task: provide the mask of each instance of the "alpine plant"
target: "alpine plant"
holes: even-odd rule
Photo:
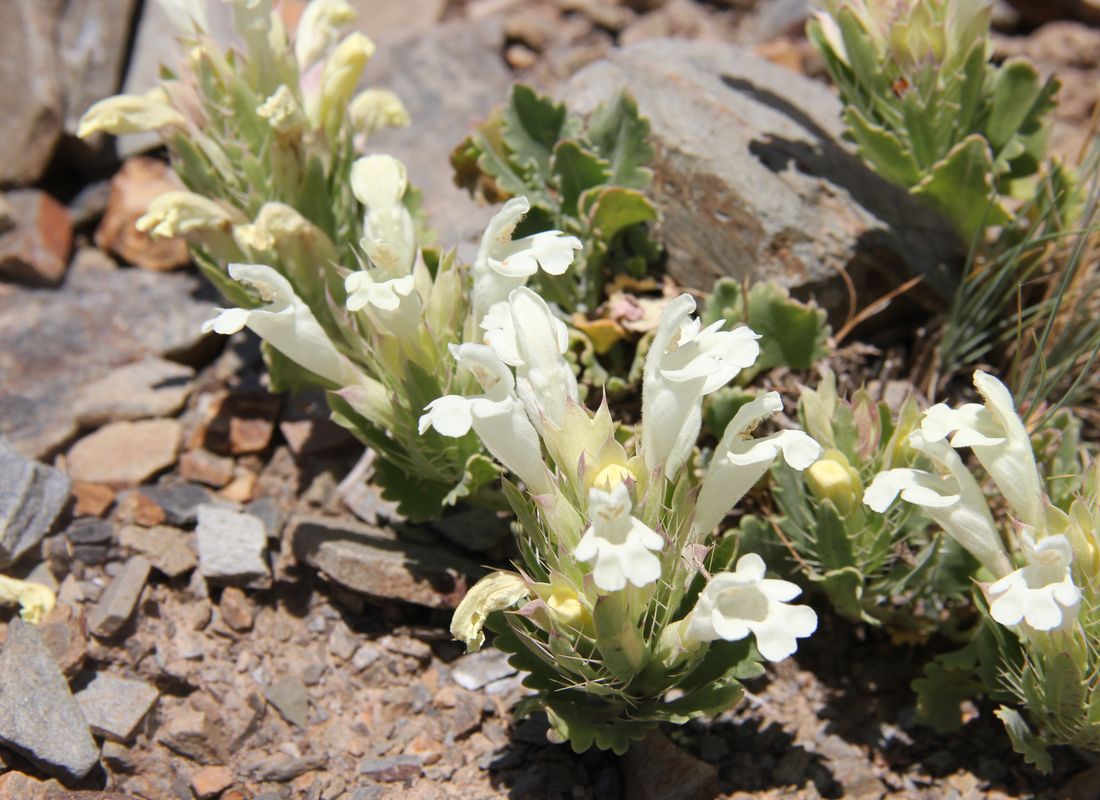
[[[551,230],[517,240],[512,233],[531,206],[525,197],[512,198],[490,222],[472,267],[458,263],[453,253],[425,252],[405,165],[389,155],[366,152],[370,134],[381,127],[409,124],[400,99],[382,88],[355,89],[375,47],[361,32],[343,33],[356,14],[346,0],[314,0],[307,5],[292,36],[269,0],[231,0],[205,3],[160,0],[175,22],[183,56],[179,68],[148,94],[110,98],[94,105],[82,120],[80,135],[157,130],[186,189],[158,196],[137,226],[153,236],[185,236],[199,266],[229,303],[205,329],[228,335],[247,327],[262,338],[273,389],[325,388],[335,418],[377,452],[374,479],[411,519],[431,518],[460,498],[494,507],[505,505],[495,484],[499,469],[485,456],[477,436],[419,435],[417,422],[424,404],[441,395],[471,393],[477,384],[473,373],[458,369],[450,349],[454,345],[481,345],[491,308],[539,270],[558,276],[570,266],[580,241]],[[223,43],[209,33],[214,12],[231,10],[235,35]]]
[[[784,430],[754,439],[752,430],[783,407],[777,393],[765,393],[738,411],[705,465],[697,449],[703,397],[721,388],[754,363],[760,352],[758,337],[748,326],[723,331],[724,319],[702,328],[692,297],[684,293],[666,305],[644,365],[641,419],[634,429],[615,423],[605,401],[593,412],[578,402],[577,384],[565,359],[566,331],[539,294],[519,286],[486,315],[483,343],[452,346],[456,361],[477,378],[483,392],[433,399],[420,422],[421,430],[462,437],[471,429],[517,482],[505,482],[505,491],[518,518],[519,563],[514,571],[496,571],[475,585],[454,614],[451,632],[472,651],[483,646],[485,626],[496,632],[495,646],[512,654],[512,663],[529,673],[524,683],[535,691],[517,711],[545,710],[556,734],[580,752],[592,746],[621,752],[659,721],[681,722],[728,708],[742,697],[741,680],[762,672],[760,660],[779,661],[795,652],[798,640],[813,633],[818,623],[813,609],[793,603],[801,591],[792,583],[767,577],[765,562],[755,553],[736,555],[736,538],[715,536],[726,515],[780,456],[795,469],[805,469],[819,458],[822,448],[802,431]]]
[[[1077,495],[1063,510],[1050,501],[1035,458],[1031,439],[1017,412],[1010,391],[993,376],[977,370],[973,381],[984,402],[953,408],[941,403],[926,410],[920,428],[910,435],[910,445],[927,455],[935,470],[894,469],[878,474],[865,493],[864,502],[877,512],[887,509],[899,494],[904,502],[917,505],[982,564],[978,582],[991,631],[983,640],[994,643],[995,665],[978,665],[978,671],[994,676],[983,688],[993,697],[1015,699],[1023,712],[1004,704],[997,711],[1018,751],[1045,772],[1052,768],[1049,745],[1070,745],[1100,752],[1100,578],[1100,474],[1095,465],[1082,466]],[[956,450],[967,448],[994,483],[999,496],[992,506],[1007,509],[1008,524],[998,525],[980,486]],[[927,691],[936,690],[929,677]]]

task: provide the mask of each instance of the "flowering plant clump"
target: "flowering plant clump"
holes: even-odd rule
[[[816,630],[816,615],[809,607],[791,604],[801,591],[792,583],[766,577],[765,561],[752,552],[736,558],[737,537],[714,537],[727,513],[780,456],[795,469],[804,469],[819,459],[821,447],[803,432],[788,430],[753,439],[752,430],[782,407],[777,393],[766,393],[737,411],[707,465],[700,464],[695,445],[700,430],[702,400],[752,365],[760,353],[757,335],[746,326],[723,331],[724,320],[705,327],[692,315],[696,302],[686,293],[667,304],[645,361],[641,420],[633,430],[615,423],[605,402],[594,412],[579,404],[576,382],[563,356],[565,332],[539,295],[518,287],[498,309],[483,344],[455,346],[455,359],[479,378],[484,394],[441,397],[428,405],[420,429],[461,436],[472,426],[488,449],[522,484],[504,484],[518,521],[521,562],[515,571],[496,571],[475,585],[455,613],[451,631],[473,651],[483,644],[486,625],[496,632],[495,646],[513,654],[512,663],[530,673],[524,682],[536,692],[520,710],[545,709],[557,734],[581,752],[592,745],[621,752],[659,721],[679,722],[727,708],[742,696],[741,679],[760,673],[759,658],[777,662],[795,652],[798,640]]]
[[[927,409],[919,429],[910,434],[910,444],[928,454],[935,470],[892,469],[879,474],[865,492],[865,502],[875,510],[884,510],[899,494],[904,501],[920,506],[956,541],[972,553],[984,567],[978,574],[987,617],[968,649],[932,664],[917,686],[926,707],[944,701],[935,697],[949,681],[958,689],[966,672],[978,677],[971,689],[984,690],[999,700],[1020,703],[1034,727],[1014,708],[1006,704],[997,711],[1018,751],[1045,771],[1051,768],[1048,745],[1068,744],[1100,751],[1100,721],[1093,709],[1100,707],[1100,688],[1097,684],[1100,611],[1100,541],[1100,473],[1094,465],[1082,469],[1078,495],[1064,511],[1050,501],[1033,452],[1032,442],[1006,387],[991,375],[977,370],[973,381],[984,401],[951,408],[942,403]],[[981,488],[954,449],[968,447],[994,483],[1010,513],[1011,525],[998,527]],[[957,701],[960,695],[947,691],[948,698]],[[943,708],[934,708],[943,722]]]
[[[1031,191],[1028,181],[1036,176],[1045,158],[1054,99],[1060,85],[1054,77],[1042,80],[1036,68],[1024,59],[1011,59],[1000,65],[993,64],[990,28],[994,3],[983,0],[826,0],[808,25],[808,37],[823,57],[827,71],[843,97],[848,135],[854,140],[863,159],[885,178],[938,206],[967,239],[987,226],[1004,224],[1013,218],[1002,199]]]
[[[471,269],[457,263],[453,254],[422,253],[414,194],[402,163],[384,154],[362,155],[369,134],[380,127],[409,123],[399,99],[383,89],[354,90],[374,47],[361,33],[340,33],[356,16],[346,0],[312,0],[291,38],[269,0],[231,0],[238,41],[221,44],[208,35],[203,4],[162,0],[177,20],[187,55],[181,71],[148,95],[113,97],[91,107],[81,125],[81,135],[158,130],[172,153],[174,167],[188,189],[159,196],[137,225],[154,235],[187,237],[196,261],[231,303],[206,328],[226,335],[247,327],[262,337],[273,388],[314,387],[326,388],[334,417],[382,455],[375,463],[375,478],[411,519],[430,517],[462,496],[497,507],[504,502],[491,487],[499,470],[483,453],[477,436],[419,435],[416,422],[422,408],[431,398],[473,390],[473,375],[457,370],[449,346],[480,343],[491,307],[540,270],[559,276],[568,268],[580,243],[553,230],[522,238],[512,234],[531,206],[525,197],[512,198],[490,223]]]
[[[898,504],[885,513],[874,513],[863,505],[864,487],[884,469],[910,469],[927,464],[926,456],[909,444],[910,433],[919,426],[920,416],[914,397],[908,396],[896,412],[861,388],[847,401],[838,396],[835,375],[827,369],[817,389],[803,389],[798,403],[801,426],[826,449],[822,458],[801,474],[778,462],[772,469],[773,483],[771,495],[779,512],[771,523],[751,515],[741,521],[741,534],[780,568],[806,577],[826,594],[837,611],[854,621],[884,626],[895,639],[920,638],[951,623],[950,605],[963,605],[969,592],[972,560],[960,546],[930,530],[928,517],[909,504]]]

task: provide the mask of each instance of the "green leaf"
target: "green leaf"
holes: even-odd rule
[[[529,176],[534,171],[545,182],[550,174],[550,159],[553,148],[562,135],[566,119],[566,110],[564,104],[556,103],[550,98],[535,91],[532,87],[522,84],[515,84],[509,104],[503,109],[501,135],[511,153],[513,161],[526,171]]]
[[[576,140],[563,140],[554,147],[551,169],[557,177],[562,214],[577,216],[580,196],[586,190],[606,183],[610,175],[608,162],[590,151],[584,150]]]
[[[917,696],[917,719],[942,734],[959,730],[962,725],[960,706],[962,702],[978,695],[982,689],[982,683],[975,678],[972,669],[947,669],[938,659],[925,665],[924,676],[913,681],[912,688]]]
[[[852,621],[878,624],[878,621],[864,612],[861,601],[864,588],[864,579],[857,568],[852,567],[829,571],[817,579],[824,589],[828,598],[838,612]]]
[[[657,210],[650,200],[641,192],[632,189],[610,186],[585,190],[580,199],[581,212],[587,217],[590,228],[608,242],[628,227],[657,220]]]
[[[870,122],[855,107],[849,106],[844,110],[844,118],[848,126],[849,132],[856,143],[860,155],[880,176],[894,184],[909,189],[918,182],[921,174],[918,166],[910,150],[906,148],[895,134],[881,126]]]
[[[467,459],[462,480],[449,491],[442,501],[444,505],[453,505],[461,499],[475,493],[480,489],[490,484],[502,474],[501,468],[489,457],[480,453],[475,453]]]
[[[1034,66],[1024,58],[1006,61],[997,72],[993,82],[989,119],[985,127],[985,133],[995,152],[999,152],[1020,129],[1023,124],[1033,113],[1035,103],[1041,96],[1040,75]]]
[[[1017,711],[1001,705],[994,713],[1003,723],[1010,738],[1015,752],[1023,756],[1026,762],[1033,765],[1043,773],[1049,773],[1052,769],[1052,762],[1046,746],[1031,730],[1021,715]]]
[[[1047,706],[1057,717],[1060,724],[1075,726],[1081,723],[1086,714],[1086,686],[1080,669],[1070,654],[1062,652],[1054,655],[1048,662],[1042,672],[1043,691]]]
[[[596,632],[596,643],[607,669],[623,684],[629,684],[644,667],[648,659],[649,654],[640,631],[634,623],[625,601],[626,593],[614,593],[599,597],[594,607],[593,616]]]
[[[840,570],[856,567],[856,561],[853,554],[852,545],[845,522],[841,517],[830,500],[823,500],[817,507],[815,531],[816,531],[816,555],[822,566],[828,571]]]
[[[622,90],[614,97],[601,105],[593,112],[588,122],[587,136],[601,156],[611,164],[609,183],[629,188],[645,189],[651,181],[652,171],[644,167],[653,159],[654,151],[648,140],[650,129],[649,121],[640,115],[635,100],[629,92]]]
[[[980,136],[974,135],[966,138],[952,149],[912,191],[914,195],[924,198],[939,208],[966,239],[970,239],[984,227],[1004,224],[1012,218],[996,194],[993,184],[993,160],[988,143]]]

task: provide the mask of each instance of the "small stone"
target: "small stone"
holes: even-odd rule
[[[362,671],[379,660],[382,656],[382,652],[377,646],[368,643],[358,648],[352,657],[351,662],[353,668],[357,671]]]
[[[174,527],[158,525],[150,528],[131,525],[122,528],[119,533],[119,544],[146,557],[154,568],[169,578],[173,578],[186,574],[195,568],[198,562],[193,536]]]
[[[356,651],[358,644],[358,639],[342,621],[335,624],[328,640],[328,651],[342,661],[350,659]]]
[[[715,767],[696,758],[670,741],[667,737],[658,732],[653,732],[641,741],[633,744],[623,758],[623,771],[626,781],[626,796],[640,800],[712,800],[718,792],[718,772]]]
[[[128,559],[121,572],[111,581],[89,616],[89,628],[96,637],[107,638],[117,633],[131,617],[147,581],[151,566],[148,560],[139,555]]]
[[[96,565],[105,563],[108,559],[110,548],[114,540],[114,530],[112,524],[100,518],[88,517],[75,520],[66,530],[63,535],[68,543],[72,558],[86,565]]]
[[[0,742],[25,755],[49,773],[80,780],[99,762],[99,751],[90,733],[80,706],[70,693],[68,686],[49,649],[35,626],[15,618],[10,624],[0,663]]]
[[[218,496],[228,501],[242,505],[251,501],[255,491],[258,476],[250,470],[237,466],[235,470],[235,477],[230,483],[218,492]]]
[[[302,729],[306,728],[308,721],[309,696],[306,687],[302,680],[294,676],[285,676],[264,688],[264,694],[266,699],[288,722]]]
[[[413,756],[419,759],[423,765],[428,766],[436,763],[441,759],[443,750],[441,744],[428,736],[421,734],[412,739],[405,748],[405,754]]]
[[[288,782],[307,772],[323,768],[326,762],[326,757],[318,755],[303,757],[297,757],[281,754],[277,754],[261,760],[252,767],[250,771],[251,776],[257,781]]]
[[[55,520],[68,501],[70,492],[70,480],[61,471],[34,461],[20,454],[0,438],[0,567],[8,565],[39,543],[52,527]]]
[[[228,767],[220,765],[201,767],[191,775],[191,788],[197,798],[204,800],[215,797],[232,785],[234,779],[232,771]]]
[[[235,462],[232,458],[216,455],[204,449],[196,449],[188,451],[181,456],[179,462],[179,474],[185,479],[217,488],[225,487],[233,478]]]
[[[251,629],[254,621],[254,616],[251,603],[242,591],[238,587],[229,586],[223,590],[219,606],[222,618],[232,630],[242,632]]]
[[[288,402],[279,420],[279,429],[295,457],[330,452],[355,446],[355,439],[347,429],[331,421],[329,406],[322,392],[304,392],[294,395]]]
[[[72,479],[105,484],[115,489],[140,485],[150,477],[174,464],[182,438],[182,425],[173,418],[113,423],[80,440],[68,453],[68,472]]]
[[[114,490],[104,485],[79,481],[72,481],[71,491],[75,501],[73,512],[74,517],[90,516],[101,517],[111,508],[116,496]]]
[[[334,582],[350,590],[381,598],[414,603],[435,608],[455,608],[464,594],[465,580],[471,584],[483,571],[477,564],[441,545],[419,544],[399,539],[390,531],[350,522],[300,515],[291,520],[289,534],[297,560],[320,570]]]
[[[86,385],[75,398],[75,411],[78,423],[88,427],[98,427],[110,422],[172,416],[181,409],[191,390],[194,370],[187,366],[155,357],[150,357],[114,370],[99,380]]]
[[[225,747],[222,733],[218,726],[202,712],[191,708],[184,708],[173,713],[166,715],[167,723],[158,736],[158,741],[178,754],[204,765],[214,765],[223,763],[225,759]]]
[[[254,516],[208,504],[198,507],[197,539],[200,571],[207,580],[218,583],[254,586],[265,586],[270,584],[270,573],[266,557],[267,539],[263,521]]]
[[[95,673],[87,684],[75,696],[81,705],[86,720],[94,733],[119,742],[126,743],[132,740],[139,724],[153,707],[159,695],[156,688],[142,681],[124,678],[108,673]]]
[[[261,390],[226,393],[211,404],[202,437],[202,445],[213,452],[226,455],[240,455],[264,451],[270,443],[275,429],[275,422],[282,400],[277,396]]]
[[[79,672],[86,659],[88,640],[88,629],[84,612],[81,607],[58,603],[45,617],[38,626],[39,633],[65,677],[73,677]]]
[[[35,188],[9,192],[4,197],[15,223],[13,227],[0,235],[0,277],[32,285],[57,285],[64,279],[69,262],[72,243],[72,223],[68,210],[48,194]]]
[[[115,520],[121,524],[134,524],[147,527],[151,527],[165,523],[167,515],[164,509],[146,494],[135,491],[127,491],[119,502]]]
[[[137,765],[133,755],[128,747],[120,743],[108,740],[104,742],[101,751],[102,760],[105,766],[114,773],[127,773],[134,772]]]
[[[169,271],[186,265],[190,261],[186,242],[179,238],[153,238],[134,227],[137,219],[147,212],[152,201],[159,195],[185,188],[165,162],[146,157],[135,157],[127,160],[112,180],[108,204],[103,217],[95,233],[95,245],[116,255],[124,261],[153,271]]]
[[[418,755],[398,755],[385,758],[369,758],[362,761],[359,767],[359,773],[380,782],[395,782],[409,780],[420,776],[422,772],[422,762]]]
[[[475,691],[493,682],[516,674],[516,669],[509,664],[507,654],[496,650],[483,650],[478,652],[462,656],[452,666],[451,676],[458,685],[467,690]]]
[[[199,506],[211,502],[212,498],[208,491],[193,483],[180,482],[150,486],[141,486],[138,491],[155,502],[165,511],[167,523],[179,527],[191,527],[197,523],[197,510]]]

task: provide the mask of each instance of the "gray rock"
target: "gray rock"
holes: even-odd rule
[[[148,528],[136,525],[130,525],[122,528],[119,533],[119,544],[139,553],[148,559],[152,566],[167,577],[174,578],[187,573],[194,569],[197,564],[194,540],[194,535],[166,525],[161,525]]]
[[[517,670],[508,663],[508,654],[494,650],[485,650],[460,657],[452,666],[451,677],[462,688],[472,691],[480,689],[495,681],[515,675]]]
[[[114,529],[110,522],[97,518],[88,517],[75,520],[63,533],[68,542],[71,554],[74,559],[86,565],[103,564],[108,560],[111,546],[114,540]]]
[[[347,589],[374,597],[418,604],[435,608],[454,608],[464,594],[464,585],[471,585],[483,571],[478,565],[440,543],[430,544],[414,543],[398,537],[391,531],[347,521],[299,515],[288,522],[290,540],[297,560],[320,570],[331,580]]]
[[[60,470],[34,461],[19,453],[0,437],[0,566],[7,566],[32,547],[36,546],[49,531],[69,498],[71,484],[68,477]]]
[[[266,557],[267,534],[263,521],[255,516],[208,504],[198,507],[197,539],[200,571],[207,580],[216,583],[255,586],[265,586],[270,584],[270,572]]]
[[[165,511],[167,523],[175,526],[190,527],[196,525],[199,506],[213,502],[214,498],[205,488],[192,483],[181,482],[140,487],[137,491],[151,499]]]
[[[75,135],[81,117],[92,104],[118,92],[121,85],[123,68],[128,51],[129,37],[138,0],[66,0],[58,31],[61,87],[64,128],[67,133]]]
[[[73,264],[62,287],[49,291],[13,287],[0,295],[0,387],[0,435],[7,436],[12,446],[26,455],[40,458],[55,450],[78,432],[73,402],[82,387],[116,367],[152,354],[195,363],[203,360],[218,343],[200,332],[202,322],[214,316],[216,293],[194,274],[159,274],[133,269],[106,271]]]
[[[113,370],[102,378],[83,387],[74,400],[77,421],[82,426],[97,427],[110,422],[172,416],[182,407],[191,390],[194,370],[187,366],[155,357],[148,357],[139,361]]]
[[[455,509],[431,523],[431,527],[453,543],[465,549],[477,552],[486,552],[494,549],[510,536],[509,520],[493,511],[481,508],[468,507]]]
[[[625,796],[638,800],[711,800],[718,794],[718,772],[715,767],[696,758],[670,741],[663,733],[655,731],[630,747],[622,762],[626,785]]]
[[[453,183],[449,155],[469,131],[506,98],[512,75],[498,55],[503,43],[503,34],[498,20],[486,19],[478,21],[451,21],[407,37],[386,39],[380,46],[367,71],[368,84],[393,89],[407,106],[413,124],[404,129],[379,131],[368,141],[371,152],[387,152],[406,163],[411,181],[423,191],[425,211],[439,237],[440,244],[448,248],[463,242],[478,242],[492,210],[478,206]]]
[[[124,678],[108,673],[96,673],[75,696],[82,708],[84,716],[94,733],[124,744],[132,740],[138,726],[157,700],[159,693],[155,687],[142,681]]]
[[[408,780],[419,776],[422,771],[422,761],[420,757],[415,755],[396,755],[383,758],[367,758],[360,762],[359,773],[370,777],[377,781],[384,782],[395,782]]]
[[[0,148],[0,185],[33,183],[44,173],[62,131],[61,95],[56,66],[57,53],[55,43],[62,0],[4,0],[0,5],[0,50],[3,54],[0,69]]]
[[[924,275],[930,288],[949,297],[953,287],[947,264],[959,258],[962,247],[946,222],[903,191],[872,174],[846,146],[841,145],[840,103],[827,87],[758,58],[746,50],[719,42],[649,40],[625,48],[574,75],[563,94],[570,108],[584,114],[625,86],[635,94],[641,112],[651,120],[655,178],[650,191],[662,214],[661,237],[668,250],[670,274],[684,285],[708,291],[716,278],[773,279],[789,287],[819,291],[818,301],[829,308],[844,307],[848,299],[837,274],[845,269],[859,289],[896,286],[913,275]]]
[[[99,753],[78,702],[74,699],[64,678],[37,629],[30,624],[16,618],[9,625],[6,641],[0,659],[0,742],[25,755],[50,774],[79,780],[98,763]]]
[[[294,676],[285,676],[272,683],[264,688],[264,695],[268,702],[289,722],[303,729],[308,725],[309,696],[305,685],[302,680]]]
[[[129,559],[101,596],[89,616],[89,628],[96,637],[107,638],[114,635],[125,625],[132,615],[147,581],[151,566],[148,560],[140,556],[136,556]]]

